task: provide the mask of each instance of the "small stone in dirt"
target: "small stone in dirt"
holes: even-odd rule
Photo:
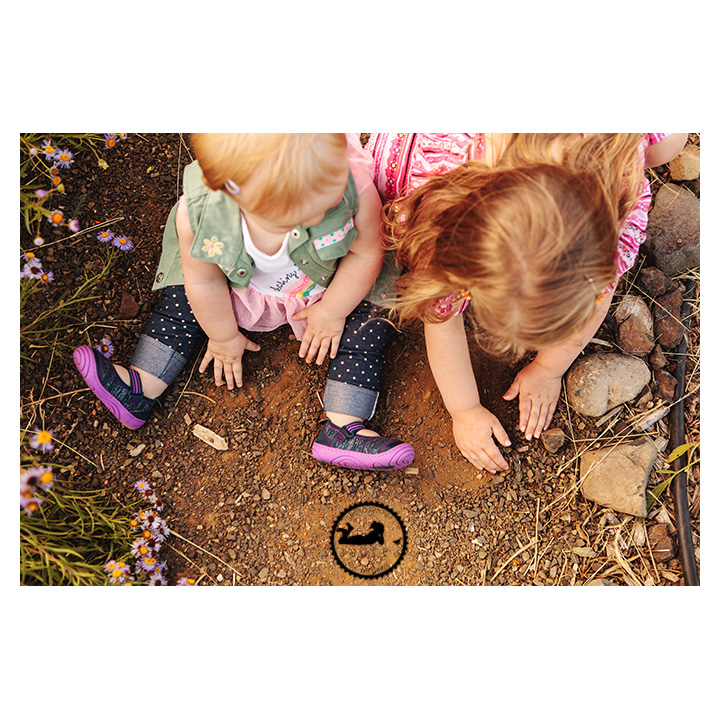
[[[652,297],[656,297],[665,293],[673,289],[673,282],[663,271],[656,267],[652,266],[648,266],[641,269],[638,273],[636,280],[638,287],[643,291]]]
[[[193,435],[194,435],[207,444],[218,450],[225,451],[229,447],[226,439],[222,437],[205,427],[197,424],[192,429]]]
[[[267,500],[269,500],[271,496],[270,492],[265,488],[263,488],[261,492],[262,496],[262,499]]]
[[[649,360],[652,367],[656,370],[658,370],[666,366],[668,362],[664,354],[660,345],[656,344],[653,350],[650,355]]]
[[[663,349],[670,349],[676,347],[682,339],[684,328],[681,320],[682,294],[679,289],[657,298],[653,313],[654,317],[654,328],[657,340]]]
[[[118,318],[126,320],[134,318],[138,314],[140,307],[132,295],[124,291],[123,290],[120,306],[118,313]]]
[[[700,174],[700,148],[695,145],[687,145],[680,154],[668,163],[671,179],[681,181],[694,180],[698,178]]]
[[[652,551],[653,557],[656,562],[666,562],[672,559],[676,556],[676,551],[674,542],[669,532],[669,525],[665,524],[656,524],[648,531],[648,538]]]
[[[258,574],[259,578],[263,580],[266,579],[269,573],[269,569],[267,567],[263,567]]]
[[[648,354],[654,346],[653,331],[653,322],[652,315],[647,305],[641,298],[634,296],[626,296],[620,303],[615,312],[615,318],[618,323],[617,338],[619,347],[625,352],[633,355],[644,356]]]
[[[542,432],[541,439],[547,451],[554,454],[563,446],[566,440],[566,436],[562,429],[558,428],[550,428]]]
[[[145,444],[141,444],[136,447],[129,453],[131,457],[136,457],[145,449],[146,445]]]
[[[673,375],[664,370],[660,370],[656,372],[656,378],[658,385],[659,392],[663,399],[669,402],[672,402],[674,398],[677,381]]]

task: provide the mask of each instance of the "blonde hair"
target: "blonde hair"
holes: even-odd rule
[[[322,192],[338,179],[342,159],[347,157],[347,142],[344,133],[294,134],[250,133],[227,134],[223,133],[195,133],[190,136],[193,151],[200,165],[205,183],[213,190],[224,190],[226,181],[234,182],[241,190],[251,177],[257,182],[257,192],[252,193],[255,200],[249,210],[261,215],[271,213],[286,213],[301,206],[310,193]]]
[[[525,350],[556,344],[586,325],[593,313],[597,299],[616,278],[615,258],[621,224],[636,202],[641,187],[642,169],[638,152],[641,136],[592,136],[567,147],[559,156],[550,150],[557,136],[517,136],[512,137],[494,168],[473,160],[445,175],[433,178],[407,197],[398,199],[384,208],[385,243],[397,253],[398,263],[408,271],[399,278],[396,311],[401,321],[418,318],[430,323],[445,320],[435,309],[435,302],[464,289],[470,292],[472,316],[486,350],[495,354],[512,353],[517,357]]]

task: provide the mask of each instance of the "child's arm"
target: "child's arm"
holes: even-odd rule
[[[222,385],[224,376],[229,390],[242,385],[242,356],[245,350],[258,351],[260,347],[239,332],[233,310],[226,276],[218,266],[210,262],[191,257],[190,252],[194,237],[189,221],[185,201],[181,197],[176,217],[176,226],[178,234],[186,294],[195,317],[208,338],[208,347],[199,368],[199,372],[204,372],[210,361],[214,359],[214,374],[216,386]]]
[[[381,202],[375,186],[371,184],[359,197],[358,211],[354,217],[354,224],[358,234],[354,240],[347,255],[342,258],[331,282],[320,301],[295,314],[294,319],[307,319],[307,327],[302,339],[299,355],[310,363],[317,354],[316,363],[321,365],[329,351],[331,359],[335,357],[339,346],[346,319],[371,289],[381,270],[384,256],[381,237]]]
[[[688,133],[674,133],[659,142],[649,146],[645,152],[645,167],[654,167],[668,163],[678,155],[684,148],[688,138]]]
[[[538,351],[534,360],[519,372],[503,398],[510,401],[519,395],[520,428],[527,439],[536,438],[549,426],[560,394],[563,375],[591,339],[604,320],[611,303],[613,292],[607,292],[597,305],[591,319],[584,328],[564,343]]]
[[[480,404],[477,385],[472,367],[462,314],[458,314],[441,323],[425,323],[425,337],[429,363],[446,408],[453,419],[453,431],[456,443],[463,456],[479,469],[485,469],[492,473],[508,470],[509,466],[493,441],[493,436],[505,446],[510,446],[510,440],[497,418]]]

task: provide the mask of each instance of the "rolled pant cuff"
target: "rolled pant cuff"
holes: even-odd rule
[[[183,369],[187,361],[185,357],[170,347],[147,335],[141,334],[139,340],[129,364],[149,373],[158,378],[167,385],[171,385]]]
[[[333,380],[327,380],[324,394],[323,409],[328,412],[350,415],[367,420],[373,417],[376,408],[379,392]]]

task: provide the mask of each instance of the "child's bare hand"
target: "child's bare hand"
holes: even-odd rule
[[[552,419],[561,390],[562,375],[558,376],[540,365],[534,360],[517,374],[512,384],[503,397],[507,401],[511,400],[519,395],[519,416],[520,428],[528,440],[533,437],[538,438],[543,430],[547,429]]]
[[[293,319],[298,320],[307,319],[307,326],[302,338],[299,356],[309,363],[316,357],[316,364],[321,365],[328,353],[332,359],[336,356],[340,343],[346,320],[345,316],[339,317],[328,312],[322,300],[294,314]]]
[[[504,429],[496,417],[482,406],[478,405],[470,409],[453,415],[453,430],[456,443],[463,456],[479,469],[494,473],[508,470],[509,466],[493,440],[493,435],[503,446],[509,446],[511,443]]]
[[[212,359],[214,363],[214,377],[216,386],[221,386],[225,377],[228,389],[232,390],[235,386],[242,387],[242,357],[245,350],[249,350],[255,352],[260,350],[260,346],[238,332],[236,336],[230,340],[222,342],[209,340],[207,349],[199,368],[199,372],[204,372]]]

